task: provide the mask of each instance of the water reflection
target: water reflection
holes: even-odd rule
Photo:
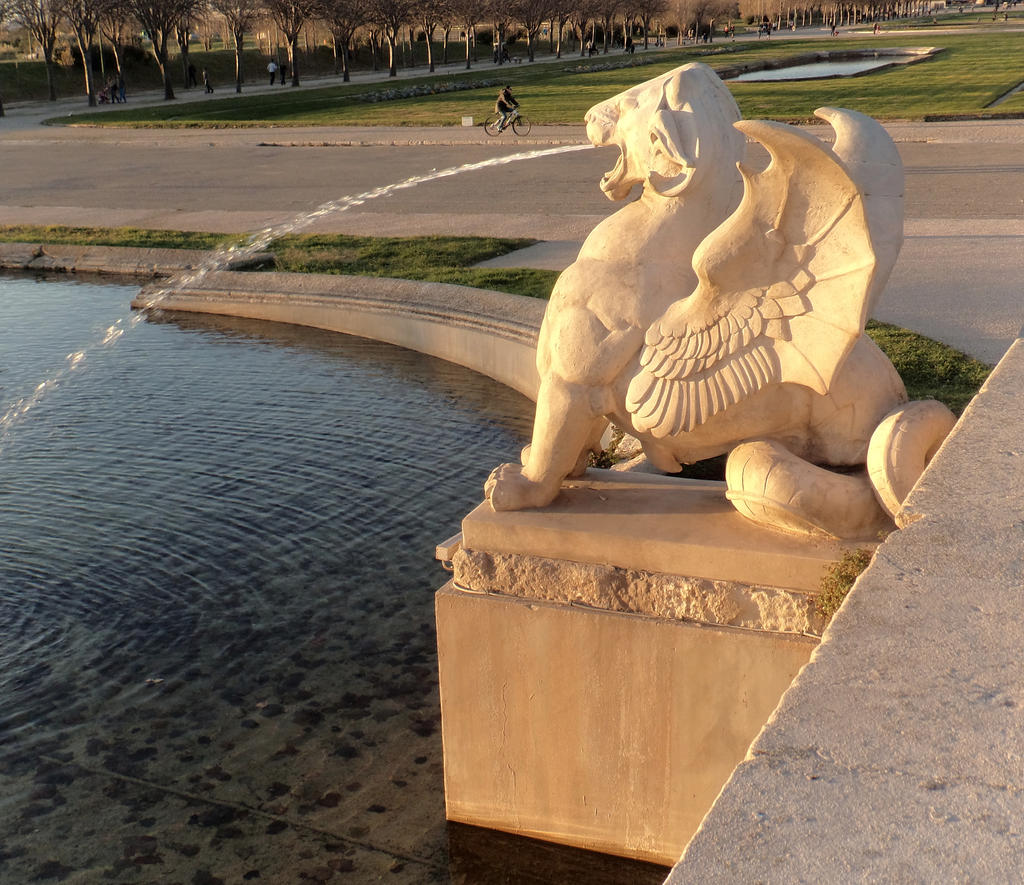
[[[522,885],[537,883],[558,883],[562,885],[661,885],[669,870],[659,865],[620,858],[610,858],[604,855],[451,822],[448,826],[448,839],[451,881],[460,885]]]
[[[480,498],[482,481],[493,464],[514,456],[528,434],[533,406],[522,397],[472,372],[399,348],[313,330],[213,317],[163,315],[92,358],[89,371],[52,395],[10,432],[0,469],[0,708],[0,879],[159,882],[321,881],[490,882],[493,869],[513,869],[530,840],[495,840],[494,849],[461,850],[445,824],[432,598],[444,575],[432,561],[432,548]],[[87,331],[105,328],[134,294],[121,287],[0,280],[0,374],[5,396],[14,397]],[[618,860],[594,860],[614,872]],[[480,853],[490,865],[464,859]]]

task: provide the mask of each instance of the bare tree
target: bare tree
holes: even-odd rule
[[[441,4],[436,0],[414,0],[412,13],[415,17],[419,26],[423,29],[426,39],[427,60],[430,73],[436,72],[432,46],[432,35],[438,25],[441,13]]]
[[[437,12],[437,22],[442,31],[442,64],[447,65],[449,61],[449,44],[451,31],[456,25],[458,20],[452,0],[435,0],[435,5]]]
[[[244,37],[246,33],[252,30],[253,26],[261,11],[258,0],[211,0],[212,8],[224,16],[233,39],[235,60],[235,93],[242,93]]]
[[[340,63],[344,82],[350,82],[349,62],[350,49],[356,30],[365,23],[367,12],[364,0],[323,0],[321,13],[332,34],[336,58],[340,59]]]
[[[513,33],[514,20],[507,4],[504,0],[492,0],[488,10],[493,22],[493,32],[492,42],[494,53],[494,59],[499,65],[504,63],[509,35]]]
[[[535,42],[543,24],[551,18],[553,6],[552,0],[511,0],[507,7],[512,15],[521,23],[527,35],[527,52],[529,61],[533,62],[535,58]]]
[[[699,41],[706,24],[708,32],[713,28],[715,20],[729,13],[735,14],[735,0],[677,0],[676,12],[681,35],[692,27],[694,39]]]
[[[190,60],[190,39],[193,23],[194,8],[189,8],[185,13],[174,25],[174,36],[179,49],[179,56],[183,74],[184,88],[188,89],[194,84],[190,81],[195,80],[194,69]]]
[[[153,54],[160,70],[164,84],[165,100],[171,100],[175,98],[171,83],[168,50],[168,41],[174,36],[176,25],[191,15],[200,0],[127,0],[130,11],[140,24],[151,42]]]
[[[555,54],[557,58],[562,58],[563,40],[563,35],[567,26],[572,27],[573,4],[568,0],[552,0],[551,22],[552,26],[552,33],[555,39]]]
[[[124,48],[129,39],[131,16],[126,0],[97,0],[99,7],[98,24],[100,33],[111,45],[119,78],[123,78],[125,74],[125,67]]]
[[[298,63],[298,38],[306,21],[314,12],[313,0],[264,0],[265,7],[287,41],[288,61],[291,72],[291,86],[296,87],[300,86]]]
[[[603,34],[603,54],[608,53],[611,36],[613,32],[615,18],[619,11],[621,5],[620,0],[595,0],[592,9],[592,16],[601,23]]]
[[[97,104],[96,91],[92,68],[92,47],[98,28],[99,6],[92,0],[65,0],[64,10],[66,19],[71,28],[82,59],[87,100],[89,107]]]
[[[643,29],[644,49],[648,49],[650,27],[652,20],[664,15],[668,7],[668,0],[632,0],[632,5],[635,15],[640,21]]]
[[[369,9],[369,16],[372,21],[379,29],[387,43],[389,52],[389,77],[397,77],[397,43],[403,25],[409,20],[413,13],[412,0],[370,0]]]
[[[459,24],[464,33],[465,45],[465,68],[470,70],[472,62],[475,58],[475,30],[477,22],[481,21],[486,13],[488,6],[487,0],[450,0],[454,18]]]
[[[587,34],[588,26],[591,30],[591,36],[590,41],[594,39],[593,21],[595,16],[593,0],[578,0],[567,15],[570,26],[578,33],[580,44],[580,57],[586,55],[588,42]]]
[[[7,12],[14,22],[27,30],[39,45],[43,55],[47,77],[48,97],[50,101],[56,101],[55,64],[54,55],[59,26],[63,17],[63,0],[10,0]]]

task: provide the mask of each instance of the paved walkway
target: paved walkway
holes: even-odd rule
[[[0,223],[99,225],[242,232],[286,224],[330,200],[363,193],[436,171],[529,151],[586,145],[583,126],[535,127],[530,137],[489,139],[479,127],[309,127],[227,130],[116,130],[38,125],[55,107],[39,103],[10,107],[0,126],[5,175],[0,180]],[[981,121],[964,123],[890,124],[907,170],[907,239],[877,316],[935,337],[993,363],[1017,336],[1024,320],[1019,291],[1024,275],[1024,121]],[[308,230],[377,235],[450,234],[527,236],[550,242],[546,248],[515,257],[516,263],[558,268],[569,262],[588,231],[616,208],[597,189],[598,179],[615,161],[610,151],[588,149],[544,156],[442,178],[319,218]],[[481,116],[489,110],[489,101],[481,100]],[[262,83],[246,92],[269,91]],[[161,101],[155,94],[138,100]]]

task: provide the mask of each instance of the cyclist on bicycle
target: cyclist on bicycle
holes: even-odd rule
[[[502,131],[506,126],[513,110],[519,107],[519,102],[513,97],[509,84],[504,85],[497,98],[495,105],[495,112],[501,115],[498,127],[498,131]]]

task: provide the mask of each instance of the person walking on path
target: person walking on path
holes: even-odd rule
[[[208,72],[205,68],[202,72],[202,77],[206,93],[209,94],[214,92],[214,88],[212,86],[209,77]]]
[[[277,73],[278,67],[275,61],[271,60],[267,66],[267,70],[269,74],[270,80],[270,85],[273,86],[275,82]]]
[[[288,66],[285,62],[280,65],[280,84],[283,85],[285,84]]]

